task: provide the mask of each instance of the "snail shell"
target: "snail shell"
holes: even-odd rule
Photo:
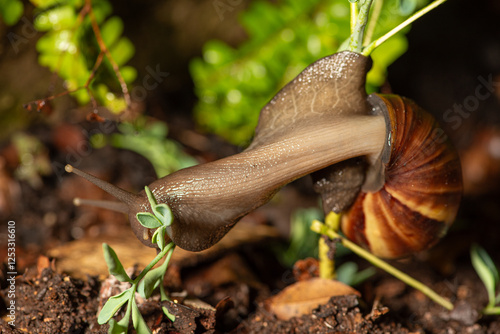
[[[462,192],[461,168],[457,153],[446,138],[435,119],[411,100],[395,95],[385,95],[371,94],[368,99],[374,108],[388,117],[390,126],[386,153],[382,160],[385,181],[377,191],[361,191],[348,211],[342,216],[341,228],[347,237],[376,255],[385,258],[395,258],[405,256],[431,247],[444,235],[454,220],[457,213]]]

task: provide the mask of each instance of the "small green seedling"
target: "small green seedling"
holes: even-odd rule
[[[500,315],[500,279],[499,270],[485,249],[473,243],[470,250],[470,255],[472,264],[478,275],[482,281],[487,291],[489,301],[486,307],[482,311],[483,314],[488,315]]]
[[[369,267],[360,271],[358,265],[354,262],[350,262],[345,262],[339,266],[336,270],[336,279],[339,281],[351,286],[355,286],[365,281],[374,275],[376,271],[374,267]]]
[[[131,315],[134,329],[140,334],[147,333],[151,333],[138,308],[135,298],[136,291],[144,298],[149,298],[158,286],[160,290],[161,301],[165,301],[169,300],[162,283],[175,246],[173,242],[169,243],[165,246],[165,237],[166,229],[172,222],[173,217],[170,208],[165,204],[157,204],[156,200],[148,187],[144,187],[154,214],[146,212],[138,213],[137,218],[142,225],[147,228],[157,228],[152,238],[152,242],[157,244],[160,251],[147,267],[133,280],[128,275],[113,249],[105,243],[103,245],[104,256],[110,274],[120,281],[130,283],[131,287],[123,292],[108,299],[98,316],[98,324],[110,323],[109,334],[127,333]],[[125,316],[119,321],[112,319],[114,315],[127,303],[127,308]],[[175,316],[169,313],[167,309],[163,307],[164,314],[172,321],[175,321]],[[165,256],[164,262],[157,268],[152,268]]]

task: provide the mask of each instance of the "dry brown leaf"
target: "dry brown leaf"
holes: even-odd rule
[[[280,320],[288,320],[293,317],[296,317],[311,313],[313,309],[317,308],[319,305],[326,304],[332,296],[351,295],[362,296],[359,292],[351,287],[339,281],[319,278],[314,278],[309,280],[297,282],[287,287],[277,294],[266,301],[266,308],[277,316]]]

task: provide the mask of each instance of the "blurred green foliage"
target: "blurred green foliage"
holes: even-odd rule
[[[54,0],[31,0],[37,8],[34,25],[37,30],[46,33],[38,40],[37,49],[39,53],[39,63],[59,75],[65,82],[65,86],[70,92],[84,86],[91,76],[100,52],[99,46],[90,21],[89,15],[79,15],[85,3],[83,0],[68,0],[63,2]],[[108,0],[93,0],[92,5],[93,12],[100,29],[102,38],[114,59],[120,68],[120,72],[127,84],[133,82],[137,75],[135,68],[123,65],[134,55],[135,49],[130,40],[122,36],[123,28],[123,23],[121,19],[115,16],[109,17],[113,10]],[[92,94],[98,102],[114,112],[119,112],[125,109],[126,105],[121,93],[118,81],[109,60],[105,57],[103,62],[96,72],[94,80],[90,83],[89,88]],[[89,93],[84,89],[80,89],[72,94],[80,104],[87,104],[90,100]]]
[[[334,53],[350,34],[349,0],[283,0],[275,4],[262,0],[258,0],[251,3],[248,9],[241,14],[241,22],[249,38],[237,48],[233,48],[220,41],[210,41],[203,47],[203,58],[192,60],[190,68],[199,100],[195,110],[196,121],[206,130],[215,133],[236,145],[248,144],[256,126],[260,109],[288,82],[307,66],[318,59]],[[399,33],[372,53],[373,66],[367,78],[367,91],[373,93],[385,80],[387,67],[407,50],[407,43],[404,33]],[[385,0],[382,5],[380,15],[373,33],[375,39],[396,26],[418,9],[430,1],[424,0]]]
[[[5,24],[10,26],[16,24],[22,16],[24,9],[23,3],[19,0],[0,0],[0,17],[5,23]]]
[[[290,241],[286,250],[280,249],[277,251],[277,255],[285,266],[292,267],[297,260],[309,257],[317,258],[318,254],[318,245],[319,235],[310,229],[311,222],[316,219],[323,219],[324,216],[321,209],[315,208],[302,208],[295,211],[291,217],[290,230]]]
[[[145,117],[140,117],[133,123],[122,123],[118,125],[119,133],[115,133],[108,136],[100,135],[93,135],[91,139],[92,146],[98,148],[110,143],[114,147],[133,151],[143,156],[150,161],[154,168],[158,178],[162,177],[180,169],[192,166],[197,164],[196,160],[182,151],[181,146],[176,142],[167,138],[168,128],[166,124],[158,120],[149,123]]]
[[[360,271],[357,264],[349,261],[350,262],[345,262],[336,268],[337,280],[351,286],[355,286],[361,283],[372,276],[376,273],[375,267],[369,267],[365,269]]]
[[[43,184],[42,177],[49,175],[52,171],[48,150],[40,140],[36,137],[25,133],[20,132],[14,134],[12,137],[12,143],[18,153],[19,159],[19,165],[14,172],[17,179],[25,181],[32,187],[36,189],[41,188]]]

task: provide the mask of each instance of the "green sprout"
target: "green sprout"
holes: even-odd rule
[[[143,212],[137,214],[137,218],[142,225],[147,228],[157,228],[152,238],[152,242],[158,245],[160,251],[157,255],[139,275],[134,280],[128,275],[113,249],[105,243],[103,245],[104,256],[110,275],[113,275],[118,281],[131,283],[131,287],[117,295],[113,296],[106,302],[98,316],[98,323],[101,324],[109,323],[109,334],[127,333],[128,326],[131,316],[134,329],[140,334],[147,333],[152,333],[148,327],[139,310],[135,298],[135,293],[138,292],[142,297],[146,299],[150,297],[155,289],[159,287],[161,301],[170,301],[162,284],[172,255],[176,245],[172,242],[165,245],[165,240],[166,228],[171,225],[173,218],[170,208],[164,203],[158,204],[149,188],[146,185],[145,190],[152,209],[153,213]],[[127,303],[127,309],[124,317],[119,321],[112,319],[114,315]],[[162,307],[164,313],[171,321],[175,321],[175,316],[168,312],[166,308]],[[165,258],[164,262],[157,268],[152,268],[163,258]]]
[[[152,243],[156,243],[161,251],[163,250],[165,241],[166,228],[170,226],[173,220],[173,215],[171,210],[169,206],[165,203],[157,204],[156,200],[153,195],[149,188],[146,185],[145,190],[146,194],[151,206],[153,213],[147,212],[141,212],[136,214],[138,221],[145,227],[150,229],[157,228],[152,238]]]
[[[487,291],[489,301],[486,307],[482,311],[483,314],[488,315],[500,315],[500,279],[499,270],[485,249],[473,243],[470,250],[470,255],[472,264],[478,275],[482,281]]]

